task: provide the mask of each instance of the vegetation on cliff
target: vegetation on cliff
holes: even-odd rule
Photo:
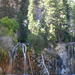
[[[19,0],[14,1],[16,0],[11,1],[9,0],[1,0],[0,3],[1,1],[0,12],[1,10],[0,15],[0,37],[2,38],[1,41],[6,37],[6,38],[9,37],[12,39],[12,42],[28,42],[34,50],[38,53],[39,51],[41,52],[44,48],[49,46],[49,43],[53,44],[54,48],[55,47],[57,42],[74,42],[75,40],[75,29],[74,31],[75,27],[74,25],[75,19],[75,3],[71,0],[38,0],[40,1],[36,0],[28,0],[30,1],[23,0],[19,1]],[[17,32],[16,30],[17,28]]]

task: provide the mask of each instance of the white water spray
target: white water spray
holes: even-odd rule
[[[20,43],[20,41],[13,49],[12,54],[10,59],[9,70],[8,68],[8,73],[10,73],[10,75],[11,75],[12,71],[12,61],[13,57],[16,53],[19,47],[23,47],[20,49],[22,49],[24,57],[24,75],[26,75],[26,70],[25,72],[26,68],[26,54],[27,48],[25,44],[24,43]]]
[[[26,54],[27,48],[25,44],[23,42],[22,45],[22,49],[24,56],[24,75],[26,72],[26,68],[25,70],[26,67],[26,63],[27,65],[26,60]]]

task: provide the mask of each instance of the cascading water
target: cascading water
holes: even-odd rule
[[[24,56],[24,75],[26,72],[26,68],[25,70],[26,66],[26,54],[27,48],[25,44],[22,44],[22,49]]]
[[[9,64],[8,71],[7,73],[11,74],[12,72],[12,61],[13,57],[16,52],[18,48],[16,47],[21,43],[18,43],[13,49],[12,53]]]
[[[9,66],[8,73],[10,73],[10,75],[12,74],[12,60],[17,51],[19,47],[23,47],[21,48],[24,56],[24,75],[26,75],[26,54],[27,48],[25,44],[24,43],[20,43],[20,41],[13,49],[12,54],[10,60]]]

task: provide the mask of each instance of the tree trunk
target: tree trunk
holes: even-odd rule
[[[28,55],[29,63],[32,75],[33,75],[33,72],[30,59],[29,52],[28,50]]]

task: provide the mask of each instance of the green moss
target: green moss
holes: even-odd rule
[[[23,53],[22,49],[20,48],[18,48],[17,52],[19,53]]]

